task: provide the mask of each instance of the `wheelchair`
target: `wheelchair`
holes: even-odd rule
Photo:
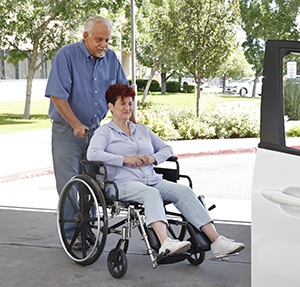
[[[82,173],[74,177],[64,186],[59,199],[57,214],[57,224],[59,237],[64,250],[69,257],[78,264],[85,266],[94,263],[101,255],[104,249],[108,235],[112,233],[121,236],[116,245],[109,253],[107,259],[108,270],[113,277],[121,278],[126,274],[128,266],[126,255],[132,228],[137,227],[146,246],[147,253],[150,257],[153,269],[159,265],[179,262],[187,259],[192,265],[199,265],[205,260],[205,252],[210,250],[211,242],[204,233],[187,222],[183,215],[178,212],[168,211],[169,202],[164,202],[168,221],[168,233],[170,237],[181,241],[187,236],[192,246],[186,253],[172,254],[168,251],[158,254],[160,246],[159,240],[152,228],[148,228],[144,221],[144,207],[139,202],[130,202],[119,200],[119,193],[117,185],[113,182],[107,180],[107,172],[105,164],[101,162],[94,162],[81,160]],[[189,176],[179,174],[178,157],[171,157],[166,161],[171,163],[171,167],[155,167],[156,172],[162,174],[164,179],[175,182],[184,177],[192,189],[192,182]],[[114,186],[116,195],[111,198],[105,198],[105,189],[108,184]],[[82,241],[81,250],[75,250],[74,245],[79,235]],[[109,218],[120,219],[120,221],[109,226]],[[67,234],[71,224],[76,227],[72,234]],[[205,205],[202,195],[198,199]],[[214,209],[214,205],[207,210]]]

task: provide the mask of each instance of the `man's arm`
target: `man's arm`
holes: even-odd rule
[[[74,130],[74,135],[79,138],[83,138],[86,136],[85,129],[89,129],[79,121],[73,112],[68,102],[62,99],[52,96],[50,96],[52,101],[56,107],[61,116],[69,123]]]

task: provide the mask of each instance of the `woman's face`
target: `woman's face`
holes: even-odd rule
[[[132,97],[124,97],[122,101],[121,96],[120,98],[119,96],[114,105],[111,103],[110,102],[108,106],[112,112],[114,120],[115,119],[125,121],[129,120],[129,119],[131,116],[133,109],[133,101]]]

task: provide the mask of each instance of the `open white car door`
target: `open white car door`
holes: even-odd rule
[[[252,193],[252,287],[278,286],[291,287],[300,286],[300,152],[299,148],[300,142],[297,138],[285,138],[285,123],[284,90],[286,70],[287,55],[300,53],[300,42],[288,41],[267,41],[265,53],[261,110],[261,137],[256,159]],[[298,104],[300,109],[300,101]]]

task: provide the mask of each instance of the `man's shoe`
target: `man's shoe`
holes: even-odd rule
[[[75,241],[73,245],[72,244],[72,249],[76,251],[82,251],[82,240],[81,235],[78,235],[78,236]],[[85,245],[87,250],[90,246],[90,245],[87,240],[86,239]],[[71,244],[71,239],[67,239],[68,243]]]
[[[169,250],[169,254],[178,253],[183,253],[189,250],[191,246],[191,243],[188,241],[183,241],[175,240],[170,238],[166,238],[159,250],[159,254],[166,251],[167,249]]]
[[[244,249],[245,247],[243,243],[238,243],[231,239],[227,239],[227,238],[223,236],[219,236],[219,237],[215,242],[211,244],[211,249],[213,257],[217,259],[218,258],[226,257],[227,255],[231,255],[240,251]]]

